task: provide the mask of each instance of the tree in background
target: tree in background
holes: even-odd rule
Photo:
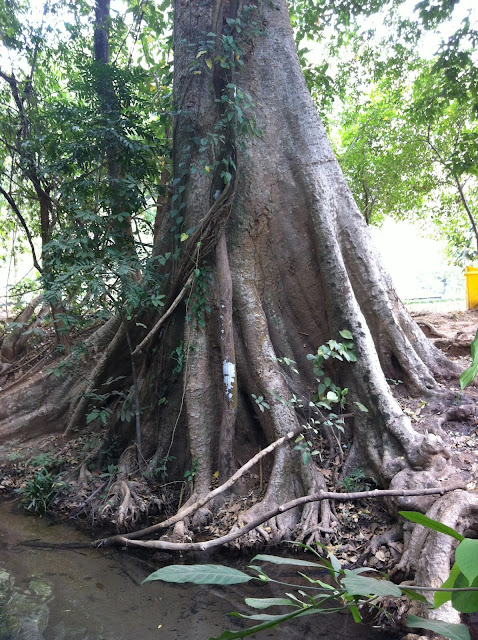
[[[463,265],[476,257],[477,234],[476,217],[476,91],[473,84],[476,76],[476,67],[473,54],[476,48],[476,32],[467,17],[453,36],[444,43],[431,61],[420,57],[420,31],[417,23],[407,23],[395,15],[392,20],[392,35],[374,42],[373,34],[369,33],[370,41],[366,43],[363,31],[350,46],[354,57],[344,64],[343,77],[356,79],[341,91],[342,101],[333,130],[337,141],[338,157],[353,193],[367,222],[379,224],[387,217],[427,221],[429,233],[437,233],[447,239],[448,255],[453,262]],[[439,18],[421,14],[426,27],[435,26]]]
[[[126,275],[142,269],[151,252],[142,239],[151,235],[157,203],[164,188],[160,183],[161,170],[170,163],[169,119],[161,102],[168,90],[161,82],[171,74],[163,56],[147,73],[140,64],[132,65],[132,51],[124,50],[129,31],[138,29],[138,17],[129,26],[119,17],[113,20],[98,15],[96,33],[104,29],[103,50],[97,45],[93,56],[93,42],[87,31],[90,7],[80,3],[73,14],[59,3],[53,6],[46,4],[39,26],[17,22],[18,36],[7,41],[15,61],[11,72],[1,71],[6,108],[1,126],[3,160],[0,188],[4,215],[23,230],[32,250],[35,266],[42,279],[45,291],[16,322],[2,346],[2,357],[8,361],[20,353],[26,342],[19,338],[27,327],[30,332],[39,320],[31,315],[42,301],[49,301],[61,337],[97,318],[101,319],[111,313],[111,300],[106,296],[128,283],[130,289],[129,298],[132,305],[141,293]],[[149,28],[158,28],[159,14],[150,8],[144,38],[150,37]],[[138,60],[151,59],[150,46],[145,38],[139,44]],[[108,61],[110,38],[116,48],[116,59]],[[84,304],[93,301],[85,319]],[[35,240],[39,235],[41,239],[40,251]],[[62,17],[58,25],[58,11]]]

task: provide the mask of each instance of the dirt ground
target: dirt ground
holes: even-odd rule
[[[442,350],[452,359],[461,358],[469,358],[470,354],[470,346],[478,328],[478,309],[463,311],[453,311],[442,313],[431,311],[411,311],[412,316],[427,336]]]

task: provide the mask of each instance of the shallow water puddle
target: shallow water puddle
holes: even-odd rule
[[[18,543],[28,540],[56,543],[88,542],[86,535],[62,524],[50,524],[46,519],[23,515],[12,504],[2,503],[0,507],[0,640],[207,640],[227,629],[237,629],[239,622],[225,615],[233,609],[247,613],[243,597],[276,597],[282,595],[280,589],[275,592],[268,586],[255,585],[220,587],[185,585],[173,585],[157,582],[141,586],[141,581],[161,565],[143,561],[121,550],[69,549],[54,550],[22,546]],[[329,616],[311,616],[253,637],[265,640],[283,638],[289,640],[317,639],[338,640],[384,640],[390,636],[357,625],[344,615]],[[15,607],[20,611],[17,630],[10,627]],[[5,591],[10,584],[9,603],[5,603]],[[234,561],[241,568],[248,560]],[[7,575],[14,579],[13,589]]]

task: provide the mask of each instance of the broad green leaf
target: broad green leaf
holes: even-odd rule
[[[304,566],[317,568],[322,569],[324,567],[320,564],[308,561],[292,558],[284,558],[279,556],[275,556],[264,554],[259,554],[254,557],[250,562],[258,561],[269,562],[274,564],[283,565],[287,565]]]
[[[346,577],[342,579],[341,583],[350,595],[372,596],[387,596],[400,597],[402,594],[400,588],[392,582],[385,580],[381,580],[357,575],[348,569],[344,571]]]
[[[249,581],[253,578],[241,571],[228,567],[220,565],[209,565],[172,565],[159,569],[147,577],[142,584],[150,581],[161,580],[166,582],[181,583],[191,582],[195,584],[203,584],[226,585],[245,583]]]
[[[461,389],[464,390],[475,378],[478,372],[478,329],[477,329],[474,340],[471,344],[471,350],[472,362],[471,366],[462,373],[459,380]]]
[[[372,572],[379,573],[379,570],[376,569],[371,567],[360,567],[352,569],[351,570],[352,572],[358,575],[359,575],[366,572],[367,573]]]
[[[284,598],[246,598],[245,603],[249,606],[256,609],[266,609],[272,606],[297,606],[290,599]]]
[[[353,338],[353,337],[350,331],[346,330],[342,330],[340,331],[339,332],[340,336],[347,340],[352,340]]]
[[[298,572],[301,576],[309,582],[313,584],[316,584],[326,590],[331,591],[337,592],[337,588],[318,579],[316,580],[311,579],[310,577],[305,574]],[[321,593],[316,596],[313,597],[322,597],[324,593]]]
[[[455,560],[460,570],[471,584],[478,575],[478,540],[465,538],[458,546],[455,552]]]
[[[474,340],[473,341],[470,346],[472,359],[473,364],[477,363],[478,365],[478,329],[477,329]]]
[[[244,619],[255,620],[253,621],[271,622],[275,623],[278,619],[284,617],[281,615],[275,615],[263,613],[264,614],[257,614],[245,615],[241,614],[240,617]]]
[[[430,529],[450,536],[462,542],[465,538],[460,533],[453,529],[418,512],[410,511],[402,511],[398,514],[411,521],[424,526]]]
[[[334,555],[334,554],[329,551],[328,552],[329,557],[333,570],[338,574],[342,570],[342,566],[340,562]]]
[[[433,631],[451,640],[470,640],[470,635],[465,625],[448,623],[438,620],[429,620],[420,618],[416,616],[409,615],[407,618],[407,626],[413,628],[420,628]]]
[[[454,608],[462,613],[473,613],[478,611],[478,591],[465,591],[461,592],[452,592],[451,602]],[[461,572],[457,577],[454,584],[454,588],[478,587],[478,577],[470,583],[464,575]]]
[[[474,362],[473,364],[462,373],[459,379],[460,386],[463,391],[475,378],[478,372],[478,362]]]
[[[442,588],[453,588],[456,579],[461,573],[459,568],[455,562],[450,572],[449,576],[446,581],[442,584]],[[434,608],[438,608],[447,601],[451,600],[452,592],[443,592],[437,591],[434,595]]]

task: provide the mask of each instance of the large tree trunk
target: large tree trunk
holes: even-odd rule
[[[214,286],[220,282],[224,269],[229,269],[232,283],[232,329],[228,334],[237,355],[237,376],[234,380],[234,403],[239,407],[240,441],[245,430],[253,434],[258,420],[267,441],[273,441],[297,423],[296,411],[279,400],[290,400],[292,390],[307,397],[307,385],[311,384],[311,366],[306,356],[330,338],[339,338],[339,330],[348,329],[354,336],[358,362],[338,368],[335,373],[352,396],[368,408],[368,414],[357,411],[353,423],[353,442],[348,466],[364,468],[387,484],[402,467],[424,468],[442,448],[438,438],[416,433],[391,394],[384,376],[402,379],[414,393],[425,393],[436,388],[435,376],[450,368],[450,364],[426,339],[400,303],[372,247],[366,225],[351,196],[310,98],[299,66],[285,2],[260,4],[265,33],[255,36],[253,44],[246,44],[245,67],[221,78],[203,66],[200,74],[192,75],[187,65],[196,57],[193,44],[201,33],[219,33],[224,17],[235,18],[233,4],[209,2],[194,4],[179,1],[176,5],[175,93],[181,111],[175,126],[175,175],[180,178],[183,166],[202,167],[206,162],[191,138],[204,139],[221,116],[218,102],[226,80],[235,84],[254,98],[253,116],[261,136],[249,135],[240,145],[234,140],[237,157],[236,184],[226,228],[227,261],[218,256],[226,251],[220,242],[215,256],[208,254]],[[217,308],[203,328],[193,322],[188,325],[184,343],[195,347],[186,354],[185,414],[190,434],[191,456],[201,461],[196,490],[206,491],[213,471],[224,463],[224,449],[218,459],[212,443],[232,440],[218,431],[229,409],[228,388],[221,379],[224,361],[234,371],[235,363],[222,356],[226,334],[216,315],[226,316],[227,306],[216,298]],[[322,482],[315,472],[300,464],[297,453],[285,449],[275,455],[266,501],[278,502],[298,492],[309,491]],[[184,177],[185,229],[198,226],[211,205],[217,184],[201,169]],[[277,359],[285,357],[294,359],[301,375],[294,381]],[[266,412],[249,400],[252,394],[263,396],[271,408]],[[295,515],[288,514],[279,528],[286,534]],[[217,242],[222,232],[219,222],[214,230]],[[213,166],[214,157],[207,157],[208,166]],[[233,127],[229,135],[238,137]]]
[[[452,364],[427,340],[398,299],[372,245],[367,226],[351,196],[310,97],[298,61],[285,0],[258,3],[257,11],[246,13],[238,0],[175,0],[175,86],[174,169],[177,198],[174,211],[158,223],[156,251],[165,254],[184,232],[188,234],[174,267],[165,311],[184,293],[184,300],[137,356],[141,394],[143,451],[152,468],[175,458],[168,471],[181,479],[186,469],[194,470],[194,498],[206,494],[217,469],[222,481],[252,454],[297,426],[302,419],[290,401],[292,394],[308,398],[315,383],[308,355],[342,330],[352,332],[358,362],[338,364],[332,372],[337,383],[349,389],[349,411],[355,415],[346,423],[352,442],[346,466],[364,469],[384,486],[416,486],[422,482],[447,483],[454,473],[447,465],[448,456],[440,436],[417,432],[392,395],[385,377],[402,380],[413,394],[438,393],[436,378],[450,373]],[[326,486],[316,465],[303,465],[299,453],[288,444],[275,451],[264,500],[242,516],[244,522],[256,516],[257,512]],[[315,535],[330,524],[330,510],[309,505],[302,511],[292,510],[270,522],[272,538]],[[223,94],[234,101],[241,91],[251,95],[254,105],[248,112],[258,133],[242,135],[236,118],[220,130],[225,139],[214,147],[203,142],[225,116]],[[212,51],[199,55],[206,34],[230,34],[231,18],[242,21],[242,66],[224,70],[216,61],[221,54],[218,35]],[[69,430],[83,427],[87,403],[76,391],[62,415]],[[115,363],[100,361],[83,388],[93,388],[110,375]],[[225,187],[220,176],[224,158],[229,158],[230,181]],[[29,422],[29,414],[21,412],[13,421],[18,431]],[[278,359],[294,359],[299,375],[295,375]],[[250,398],[261,395],[270,408],[265,410]],[[122,337],[116,333],[114,353],[120,354]],[[356,400],[367,407],[368,413],[353,409]],[[200,67],[191,71],[191,63],[200,60]]]

